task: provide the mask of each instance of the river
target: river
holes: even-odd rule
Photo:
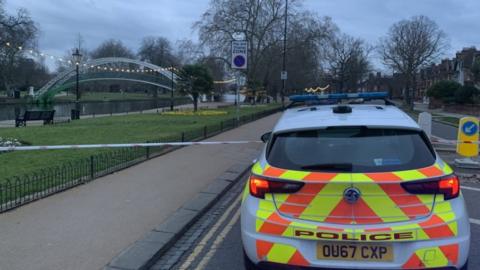
[[[159,99],[157,100],[139,100],[119,101],[97,102],[81,102],[81,115],[104,114],[131,112],[146,110],[149,110],[157,108],[168,107],[170,106],[170,99]],[[33,104],[0,104],[0,121],[7,120],[13,120],[19,114],[23,114],[25,110],[55,110],[55,117],[63,118],[70,117],[72,109],[75,109],[75,103],[59,103],[55,104],[39,104],[41,105]],[[187,102],[183,100],[176,100],[176,105],[184,104]]]

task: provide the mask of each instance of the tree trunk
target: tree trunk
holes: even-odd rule
[[[409,75],[407,75],[406,82],[405,87],[406,85],[405,92],[404,103],[407,108],[411,110],[413,110],[412,91],[412,77]]]
[[[198,108],[198,99],[199,95],[198,93],[194,93],[192,94],[193,98],[194,112],[197,112]]]

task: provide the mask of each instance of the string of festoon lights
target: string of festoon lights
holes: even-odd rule
[[[236,82],[237,80],[236,78],[232,78],[234,79],[230,79],[221,81],[214,81],[214,84],[228,84]]]
[[[137,73],[156,73],[164,71],[178,73],[180,70],[174,67],[170,67],[154,69],[149,68],[135,69],[122,68],[112,67],[108,67],[104,65],[90,65],[86,63],[73,62],[72,60],[67,59],[43,52],[38,51],[33,49],[24,48],[21,46],[15,46],[9,42],[4,43],[7,47],[14,48],[18,50],[29,54],[33,56],[39,57],[46,58],[63,63],[66,63],[72,65],[77,65],[82,66],[91,70],[111,72]],[[228,84],[236,82],[236,78],[219,81],[214,81],[214,84]]]
[[[16,46],[9,42],[5,42],[6,47],[10,47],[37,57],[47,58],[56,61],[63,63],[67,63],[71,65],[77,65],[82,66],[85,68],[91,69],[99,71],[121,72],[130,73],[153,73],[165,71],[173,71],[174,73],[178,73],[179,69],[172,67],[160,68],[154,69],[148,68],[136,69],[120,68],[108,67],[100,65],[90,65],[86,63],[73,62],[72,60],[67,59],[43,52],[32,49],[25,48],[21,46]]]
[[[329,89],[330,87],[330,85],[327,85],[326,87],[306,88],[304,90],[305,92],[310,93],[318,93],[318,92],[322,93]]]

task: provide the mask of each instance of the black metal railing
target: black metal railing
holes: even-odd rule
[[[69,162],[60,166],[44,169],[38,172],[22,176],[10,178],[0,184],[0,213],[16,208],[31,202],[94,180],[99,177],[119,171],[144,161],[167,153],[180,147],[165,146],[163,147],[152,147],[124,148],[93,155],[87,158]],[[238,120],[234,118],[225,120],[218,123],[191,130],[185,131],[170,137],[165,137],[157,140],[147,141],[152,143],[159,142],[172,142],[199,141],[218,134],[222,132],[259,119],[280,111],[280,108],[273,109],[242,116]]]

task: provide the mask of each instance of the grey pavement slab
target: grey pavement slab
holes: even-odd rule
[[[126,250],[116,258],[110,263],[109,267],[120,269],[131,270],[139,270],[144,268],[145,262],[150,260],[155,257],[155,255],[158,251],[159,248],[163,246],[163,244],[158,242],[142,242],[137,243]]]
[[[201,211],[213,203],[217,196],[216,194],[206,193],[201,192],[196,195],[183,206],[184,209],[197,211]]]
[[[224,190],[230,186],[232,182],[227,180],[217,178],[215,181],[208,185],[206,189],[202,190],[202,192],[207,193],[217,194],[217,195],[222,193]],[[238,176],[241,174],[237,174]]]
[[[244,154],[262,150],[263,144],[254,143],[243,145],[192,146],[183,148],[89,183],[0,215],[0,269],[44,270],[101,269],[118,254],[163,222],[178,209],[235,164],[252,162],[238,157]],[[272,129],[281,114],[277,114],[207,139],[211,141],[224,140],[257,140],[264,133]]]
[[[177,234],[179,233],[181,229],[191,223],[192,220],[198,215],[199,211],[190,210],[182,208],[180,208],[172,215],[161,224],[157,227],[156,226],[155,231]]]

